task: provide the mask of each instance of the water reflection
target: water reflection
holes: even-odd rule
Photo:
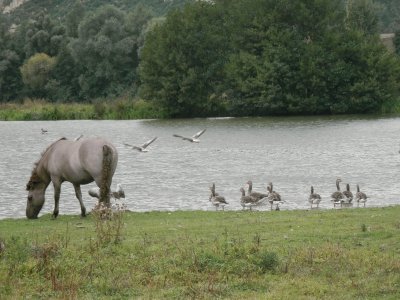
[[[102,136],[112,141],[119,151],[119,164],[112,184],[122,183],[127,197],[126,202],[129,209],[135,211],[164,210],[211,210],[215,208],[208,202],[209,186],[215,181],[219,193],[224,195],[229,203],[226,210],[240,210],[240,188],[249,180],[253,181],[254,189],[265,192],[268,182],[273,181],[275,190],[279,192],[286,202],[280,209],[305,209],[309,207],[307,200],[311,184],[322,197],[320,208],[333,208],[329,195],[336,189],[335,184],[336,177],[340,176],[344,183],[350,183],[353,192],[357,183],[370,198],[366,206],[382,206],[398,204],[399,194],[397,180],[400,160],[398,136],[400,119],[395,117],[382,118],[371,116],[341,116],[335,117],[237,118],[222,118],[130,121],[102,121],[0,122],[0,131],[4,146],[0,154],[0,176],[2,183],[0,194],[0,218],[24,216],[26,201],[25,187],[34,162],[39,159],[41,153],[50,143],[63,136],[73,139],[81,134],[88,136]],[[79,214],[80,209],[71,184],[63,183],[60,204],[60,214]],[[148,153],[141,153],[124,146],[124,142],[132,144],[139,144],[156,136],[158,137]],[[208,128],[198,145],[172,137],[174,133],[190,136],[204,128]],[[49,187],[43,213],[51,212],[54,204],[52,187]],[[95,184],[82,187],[85,204],[90,211],[96,201],[88,196],[87,190]],[[48,134],[41,134],[41,127],[49,130]]]

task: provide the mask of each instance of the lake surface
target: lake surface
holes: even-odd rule
[[[119,151],[119,161],[112,186],[121,183],[126,193],[125,203],[130,211],[177,210],[215,210],[208,200],[210,185],[215,182],[217,192],[225,196],[230,205],[225,208],[229,210],[240,210],[240,188],[249,180],[253,180],[253,190],[265,193],[268,182],[274,182],[274,188],[286,201],[280,209],[309,209],[307,200],[311,184],[323,198],[320,207],[324,209],[333,209],[329,196],[336,190],[335,181],[338,176],[342,179],[342,191],[348,182],[354,192],[357,183],[369,198],[366,206],[385,206],[400,204],[399,174],[400,170],[400,117],[341,116],[335,117],[232,118],[168,120],[110,121],[54,121],[0,122],[1,149],[0,154],[0,218],[24,217],[27,193],[25,188],[34,163],[40,158],[40,154],[49,144],[63,136],[72,139],[82,134],[86,136],[102,136],[112,141]],[[60,205],[60,214],[80,214],[80,208],[71,184],[66,182],[62,186]],[[159,137],[149,148],[149,153],[141,153],[124,146],[124,142],[139,145],[155,136]],[[173,133],[190,136],[204,128],[208,128],[198,145],[173,137]],[[52,184],[46,192],[46,201],[40,215],[52,212],[54,205]],[[92,209],[97,202],[86,193],[95,183],[81,187],[87,211]],[[49,134],[41,134],[41,128],[46,128]]]

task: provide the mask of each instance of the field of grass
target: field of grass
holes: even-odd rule
[[[165,117],[164,113],[146,101],[121,98],[114,101],[98,101],[94,103],[51,103],[44,100],[34,100],[28,99],[21,103],[6,103],[0,104],[0,120],[5,121],[53,120],[76,120],[105,119],[109,120],[132,119],[138,119],[161,118]]]
[[[47,214],[37,220],[11,219],[0,220],[0,239],[4,245],[0,253],[0,299],[39,298],[106,299],[142,298],[147,299],[184,298],[275,299],[400,299],[400,206],[381,208],[299,211],[247,212],[157,212],[143,213],[123,212],[115,214],[111,219],[103,220],[94,212],[86,218],[62,215],[55,221]]]

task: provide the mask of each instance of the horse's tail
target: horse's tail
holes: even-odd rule
[[[103,150],[102,171],[102,180],[100,188],[100,202],[104,202],[107,206],[110,204],[110,189],[112,178],[112,170],[113,152],[112,148],[107,145],[103,145]]]

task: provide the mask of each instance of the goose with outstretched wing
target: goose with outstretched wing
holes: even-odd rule
[[[199,137],[207,130],[205,129],[204,129],[200,131],[195,134],[191,137],[185,137],[177,134],[173,134],[174,137],[177,137],[182,139],[185,140],[192,142],[198,143],[200,142]]]
[[[152,138],[154,139],[149,140],[145,143],[140,146],[130,145],[132,144],[124,143],[124,145],[125,145],[132,148],[132,149],[137,150],[141,152],[148,152],[149,150],[148,151],[147,147],[154,142],[157,138],[157,137]]]

